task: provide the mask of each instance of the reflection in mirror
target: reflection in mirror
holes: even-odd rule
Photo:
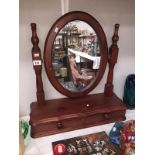
[[[94,81],[97,72],[99,68],[100,62],[100,50],[97,36],[95,32],[90,25],[89,25],[85,22],[77,20],[70,22],[64,26],[56,36],[53,48],[52,63],[53,68],[55,72],[55,75],[60,84],[65,88],[73,92],[83,91],[87,86],[91,84],[92,81]]]

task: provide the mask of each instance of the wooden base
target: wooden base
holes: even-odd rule
[[[108,97],[103,94],[105,93],[101,93],[99,94],[87,95],[87,96],[75,99],[67,98],[50,100],[46,101],[46,105],[41,107],[36,104],[34,101],[31,105],[30,121],[31,129],[31,136],[34,138],[50,135],[64,132],[78,129],[90,127],[98,125],[101,125],[114,122],[117,121],[121,121],[125,120],[125,116],[126,108],[125,104],[114,94],[113,96]]]

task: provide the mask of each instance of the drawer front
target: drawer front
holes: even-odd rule
[[[34,126],[32,124],[31,129],[31,136],[35,138],[35,137],[39,137],[48,135],[60,133],[73,130],[89,127],[91,127],[97,125],[102,125],[107,123],[111,123],[117,121],[121,121],[125,119],[125,111],[115,111],[108,113],[104,113],[90,114],[86,116],[77,118],[69,118],[71,119],[62,120],[55,122],[51,122],[38,125]]]
[[[80,125],[81,127],[81,125],[83,121],[83,119],[77,118],[76,119],[74,118],[75,119],[61,120],[56,122],[52,122],[39,125],[38,125],[34,127],[33,128],[34,132],[41,132],[39,133],[47,132],[58,133],[60,132],[67,131],[78,128]]]
[[[84,123],[85,121],[85,125],[94,124],[95,125],[96,124],[100,124],[102,122],[104,125],[104,122],[108,122],[122,118],[124,118],[125,114],[125,112],[121,111],[115,111],[117,112],[105,113],[100,113],[92,115],[86,117]]]

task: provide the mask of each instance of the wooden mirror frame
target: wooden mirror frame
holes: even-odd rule
[[[95,88],[101,79],[105,71],[107,63],[108,57],[108,50],[106,37],[104,32],[101,26],[97,20],[93,17],[87,13],[79,11],[74,11],[66,14],[59,18],[54,24],[49,31],[45,42],[44,51],[44,60],[45,68],[48,78],[51,83],[55,88],[58,91],[64,95],[69,97],[74,98],[84,96],[88,94],[89,92]],[[99,69],[94,80],[85,88],[81,91],[77,92],[72,92],[69,90],[63,87],[56,78],[54,70],[52,66],[52,61],[51,57],[53,54],[53,47],[55,39],[61,29],[68,23],[75,20],[79,20],[85,22],[91,26],[94,30],[97,35],[99,44],[100,50],[101,59]]]

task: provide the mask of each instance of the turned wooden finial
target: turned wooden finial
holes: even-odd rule
[[[106,84],[105,85],[105,95],[108,96],[112,96],[113,94],[113,73],[114,67],[117,62],[119,47],[118,49],[117,43],[119,39],[118,32],[119,28],[119,24],[115,24],[114,30],[114,34],[112,38],[112,44],[110,48],[109,49],[109,61],[108,59],[109,66],[109,70]]]
[[[113,41],[112,45],[117,46],[117,43],[119,39],[118,32],[119,28],[119,24],[115,24],[114,34],[112,38],[112,42]]]
[[[40,51],[40,48],[38,47],[39,41],[39,39],[37,35],[36,28],[36,24],[35,23],[31,23],[31,27],[32,33],[31,41],[33,45],[32,52],[36,52]]]

